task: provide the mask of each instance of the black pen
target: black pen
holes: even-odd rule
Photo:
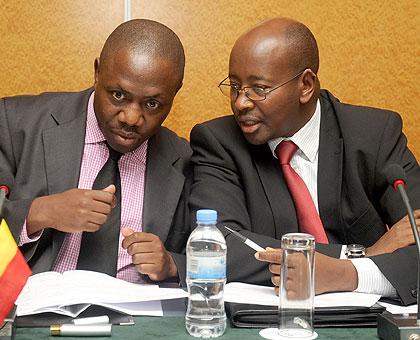
[[[266,250],[254,242],[238,232],[229,228],[230,227],[224,226],[227,230],[231,232],[231,234],[238,238],[240,240],[248,246],[254,250],[258,252],[259,251],[264,251]]]

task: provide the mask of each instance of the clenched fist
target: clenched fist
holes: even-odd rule
[[[40,197],[34,199],[30,208],[26,221],[27,233],[30,235],[45,228],[53,228],[63,232],[67,232],[71,233],[78,232],[93,232],[98,230],[106,221],[110,213],[116,202],[115,192],[116,188],[113,184],[101,190],[71,189],[61,193]]]

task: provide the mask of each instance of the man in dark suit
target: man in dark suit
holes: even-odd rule
[[[226,235],[228,250],[227,281],[240,281],[259,284],[279,284],[281,250],[258,252],[255,260],[252,250],[227,233],[222,226],[227,225],[264,247],[279,248],[281,236],[289,232],[308,231],[305,218],[312,215],[311,229],[315,224],[320,227],[310,232],[316,234],[316,293],[353,290],[376,293],[399,299],[405,304],[415,302],[417,269],[415,248],[405,210],[398,193],[388,185],[383,170],[390,164],[400,164],[406,172],[408,179],[408,194],[414,207],[420,209],[420,169],[413,155],[407,147],[400,116],[393,112],[371,108],[341,104],[329,91],[321,90],[317,75],[319,63],[316,41],[309,29],[302,24],[287,18],[275,18],[261,24],[242,35],[235,43],[230,56],[229,75],[219,86],[223,93],[230,97],[233,116],[222,117],[196,126],[191,133],[190,143],[193,149],[194,181],[190,198],[190,207],[193,211],[203,207],[217,210],[219,214],[219,226]],[[347,260],[344,247],[354,242],[366,247],[366,258]],[[291,189],[285,167],[295,174],[304,185],[297,190]],[[284,161],[282,152],[290,146],[294,149]],[[300,195],[304,192],[306,199],[302,207]]]
[[[51,270],[89,269],[104,272],[132,282],[142,282],[149,279],[156,281],[182,279],[185,271],[185,245],[189,232],[189,217],[187,202],[190,185],[190,162],[191,150],[187,141],[161,125],[169,113],[175,96],[182,85],[185,60],[183,47],[177,35],[167,27],[154,21],[139,19],[120,24],[108,38],[99,57],[95,61],[95,80],[93,88],[77,93],[45,93],[38,96],[23,96],[4,98],[0,101],[0,181],[11,189],[4,206],[3,214],[34,273]],[[110,170],[112,181],[95,188],[95,182],[109,177]]]

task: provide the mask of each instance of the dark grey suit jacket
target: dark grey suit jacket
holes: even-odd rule
[[[92,88],[82,92],[72,93],[45,93],[38,96],[23,96],[0,99],[0,181],[10,187],[10,193],[5,203],[3,213],[16,240],[18,240],[32,201],[36,197],[58,193],[77,187],[83,151],[86,125],[87,105]],[[143,215],[143,230],[158,235],[176,261],[182,280],[185,275],[185,246],[190,230],[188,206],[187,202],[191,183],[192,173],[190,165],[191,150],[188,143],[163,126],[156,135],[149,139],[146,168]],[[23,246],[22,250],[34,273],[51,270],[64,238],[65,234],[53,229],[45,229],[40,240]]]
[[[321,118],[318,171],[318,199],[321,218],[331,245],[317,245],[317,250],[338,258],[342,244],[360,243],[370,247],[386,232],[386,225],[390,226],[407,214],[397,191],[388,185],[382,171],[388,164],[397,163],[405,169],[408,179],[408,194],[414,208],[420,208],[420,169],[413,155],[406,146],[406,139],[401,130],[402,123],[398,114],[388,111],[342,104],[327,91],[321,91]],[[262,246],[279,247],[282,234],[299,231],[294,206],[277,161],[273,156],[267,144],[256,146],[248,144],[232,116],[226,116],[195,126],[192,131],[190,141],[193,150],[194,182],[190,198],[190,210],[194,211],[200,208],[210,208],[219,211],[219,226],[226,224],[232,226]],[[397,290],[403,303],[415,303],[416,277],[416,252],[414,247],[407,247],[394,253],[371,258]],[[254,259],[253,251],[231,236],[227,236],[228,254],[228,280],[270,285],[270,276],[266,265]]]

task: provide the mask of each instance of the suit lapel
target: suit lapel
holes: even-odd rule
[[[162,130],[159,133],[149,139],[147,155],[146,172],[143,213],[143,231],[155,234],[164,242],[165,242],[172,224],[172,220],[185,182],[185,176],[173,166],[179,158],[177,150],[173,146],[172,142],[166,138]]]
[[[271,208],[275,230],[274,236],[278,239],[280,239],[282,235],[291,232],[298,232],[298,225],[294,205],[286,184],[283,178],[282,172],[276,160],[272,154],[267,143],[263,146],[251,147],[254,162],[268,202]],[[267,230],[267,235],[273,234],[273,230]],[[266,228],[269,226],[261,226],[261,228]]]
[[[48,187],[48,194],[53,194],[61,192],[71,188],[77,187],[80,171],[81,161],[83,152],[86,120],[86,115],[84,114],[67,123],[61,124],[56,127],[43,132],[43,137],[45,157],[46,171]]]
[[[79,106],[71,107],[64,107],[63,112],[58,112],[51,117],[58,125],[42,132],[43,139],[48,193],[49,195],[62,192],[71,188],[77,188],[84,146],[84,141],[86,126],[87,104],[91,91],[85,91]],[[53,233],[53,246],[51,259],[55,259],[58,253],[64,239],[65,233],[57,231]]]
[[[318,190],[318,200],[320,216],[329,239],[330,243],[336,243],[339,239],[339,235],[343,235],[341,219],[340,200],[341,194],[343,158],[343,141],[340,135],[339,129],[333,108],[329,100],[320,95],[321,109],[321,120],[319,149],[318,168],[318,178],[317,182]]]

